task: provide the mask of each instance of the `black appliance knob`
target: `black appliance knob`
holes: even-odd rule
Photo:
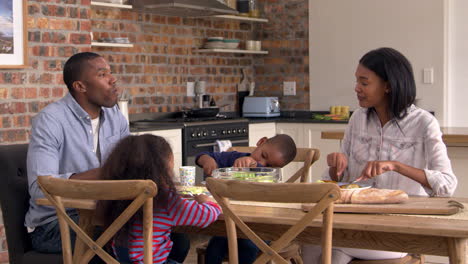
[[[232,131],[233,134],[236,134],[237,132],[236,128],[235,130],[234,128]]]
[[[226,134],[226,130],[222,130],[222,133],[223,135]]]
[[[246,134],[247,130],[245,128],[242,130],[244,134],[245,132]]]
[[[201,133],[199,131],[197,134],[197,137],[201,137]]]
[[[191,136],[193,138],[197,135],[194,133],[192,133]]]
[[[203,136],[207,136],[209,134],[207,132],[203,132]]]
[[[242,133],[242,129],[238,129],[238,132],[239,134]]]
[[[231,130],[227,130],[227,134],[231,134]]]

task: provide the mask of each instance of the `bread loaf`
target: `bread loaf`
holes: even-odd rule
[[[408,195],[404,191],[400,190],[381,189],[374,188],[362,189],[357,190],[349,189],[341,189],[341,198],[335,203],[341,203],[364,204],[389,204],[402,203],[408,200]]]

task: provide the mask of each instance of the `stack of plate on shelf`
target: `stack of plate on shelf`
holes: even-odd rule
[[[237,49],[240,43],[240,40],[236,39],[225,39],[222,37],[209,37],[206,42],[204,46],[204,48],[209,49]]]

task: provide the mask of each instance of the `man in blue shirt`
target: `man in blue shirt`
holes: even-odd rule
[[[25,225],[30,233],[33,248],[38,251],[54,253],[61,252],[60,232],[55,209],[51,207],[37,205],[35,200],[44,196],[37,183],[37,177],[45,175],[67,179],[98,179],[100,175],[100,166],[109,154],[116,143],[121,139],[129,135],[129,129],[127,121],[116,105],[119,98],[120,91],[116,85],[116,79],[112,74],[109,65],[104,58],[97,54],[89,52],[74,54],[65,64],[63,72],[63,78],[69,92],[64,98],[47,106],[33,119],[31,139],[29,145],[27,161],[29,192],[31,196],[29,209],[25,218]],[[76,210],[69,209],[68,213],[75,220],[79,219]]]

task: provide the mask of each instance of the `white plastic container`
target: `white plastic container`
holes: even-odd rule
[[[129,123],[128,106],[128,100],[119,100],[118,102],[118,106],[120,110],[126,119],[127,121],[127,123]]]

